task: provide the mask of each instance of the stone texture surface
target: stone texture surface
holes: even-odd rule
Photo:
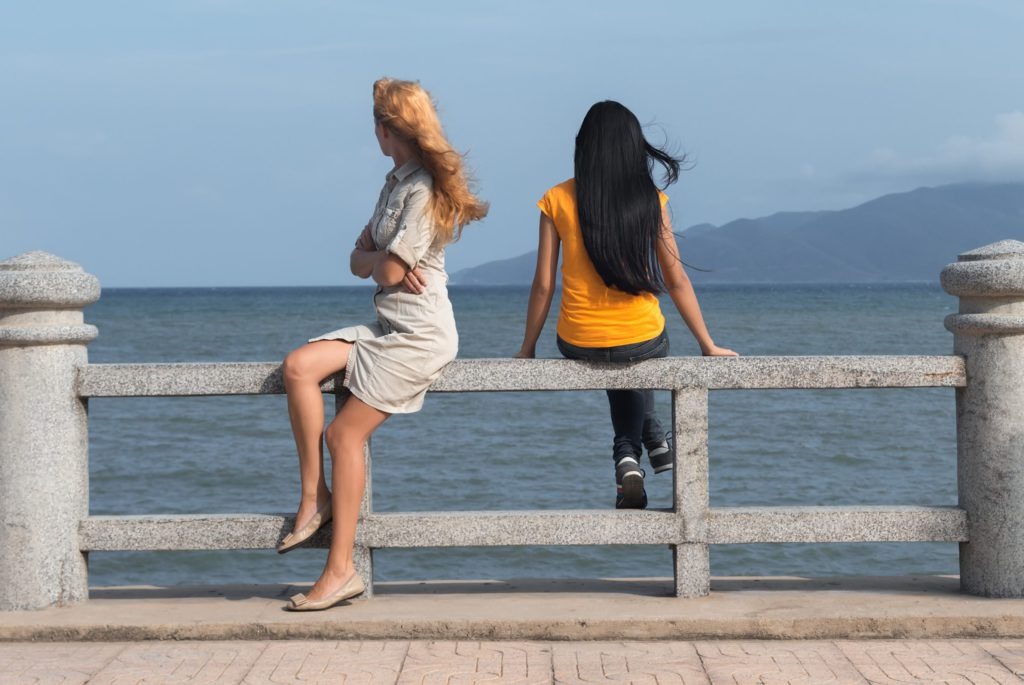
[[[984,650],[990,654],[1001,664],[1010,670],[1019,677],[1024,677],[1024,641],[983,641],[978,643]]]
[[[374,555],[373,549],[357,543],[354,547],[353,552],[353,564],[356,571],[364,581],[364,597],[368,599],[373,598],[375,591],[373,579],[374,575],[373,555]]]
[[[906,683],[941,683],[971,685],[982,683],[1001,684],[1020,683],[1019,679],[980,644],[966,641],[947,641],[934,643],[881,641],[877,642],[851,642],[844,641],[836,645],[857,670],[872,684],[891,685]]]
[[[99,299],[100,285],[96,277],[83,271],[79,265],[48,253],[37,251],[23,254],[0,262],[0,310],[32,308],[51,309],[81,308]]]
[[[648,510],[580,510],[376,513],[363,520],[357,533],[357,543],[376,548],[391,548],[463,546],[590,544],[621,544],[628,539],[631,544],[666,544],[686,539],[678,518],[672,511]],[[282,514],[218,515],[90,516],[79,526],[83,550],[263,549],[273,548],[292,526],[293,517]],[[328,546],[330,526],[310,539],[308,546]]]
[[[961,545],[960,565],[964,588],[970,592],[998,597],[1024,597],[1024,335],[962,334],[956,336],[956,349],[966,356],[971,380],[970,386],[957,392],[958,493],[960,506],[968,512],[970,542]]]
[[[77,536],[79,522],[88,511],[87,434],[86,408],[76,391],[78,369],[88,363],[84,343],[95,337],[95,328],[82,323],[81,307],[99,298],[99,282],[77,265],[45,253],[29,253],[0,263],[0,524],[0,611],[44,607],[81,601],[87,597],[86,567]]]
[[[610,365],[559,359],[459,359],[450,364],[430,389],[437,392],[584,390],[612,388],[648,388],[661,389],[706,387],[712,389],[927,387],[960,387],[966,382],[963,360],[955,356],[836,356],[832,357],[770,357],[706,358],[682,357],[649,360],[630,365]],[[282,394],[284,389],[278,362],[255,362],[251,363],[112,364],[91,364],[82,371],[78,390],[82,397],[181,396],[252,394]],[[334,377],[320,385],[324,392],[336,391]]]
[[[697,597],[706,595],[709,591],[710,566],[709,551],[705,543],[707,539],[709,496],[708,435],[708,390],[704,388],[693,388],[672,391],[672,428],[674,439],[670,444],[674,450],[673,489],[674,507],[687,543],[673,545],[674,589],[677,597]]]
[[[316,641],[288,641],[268,644],[245,679],[246,685],[281,685],[305,683],[345,683],[349,685],[372,685],[396,683],[410,648],[409,642],[381,642],[359,641],[352,642]]]
[[[685,543],[672,546],[673,561],[674,593],[676,597],[685,598],[703,597],[710,593],[710,558],[708,545],[701,543]]]
[[[971,261],[954,263],[946,266],[941,273],[940,281],[943,287],[949,294],[964,297],[993,297],[1010,296],[1020,291],[1022,283],[1020,268],[1021,258],[1014,258],[985,261]]]
[[[1007,239],[971,250],[958,255],[958,261],[962,262],[967,261],[981,261],[985,260],[1019,258],[1024,257],[1024,242],[1017,240]]]
[[[79,326],[42,326],[30,329],[10,326],[0,326],[0,346],[17,346],[55,344],[85,344],[95,339],[98,335],[98,330],[95,326],[87,325]]]
[[[964,358],[969,384],[957,391],[958,494],[960,506],[968,513],[969,542],[962,543],[960,559],[962,586],[969,592],[993,597],[1024,597],[1024,414],[1024,242],[1004,241],[961,255],[961,261],[945,267],[941,283],[948,293],[960,296],[959,314],[947,318],[946,326],[954,333],[954,351]]]
[[[683,520],[685,528],[691,539],[704,540],[706,536],[709,501],[708,427],[708,391],[702,388],[672,391],[672,429],[674,438],[669,444],[674,450],[673,487],[675,508]]]
[[[956,335],[982,335],[987,334],[1016,335],[1024,333],[1024,316],[1018,315],[969,313],[948,315],[944,320],[944,324],[947,329]]]
[[[115,659],[128,646],[123,643],[100,643],[66,642],[62,643],[0,643],[0,683],[11,684],[82,685],[92,682],[93,676]]]
[[[416,685],[483,682],[528,685],[545,685],[552,682],[551,650],[548,646],[534,643],[512,642],[444,642],[415,642],[410,645],[397,682],[401,685]]]
[[[79,534],[82,551],[115,551],[209,549],[269,549],[275,547],[294,526],[294,516],[283,514],[201,514],[197,515],[105,516],[89,516],[80,523]],[[329,543],[330,523],[310,540],[309,546],[326,547]]]
[[[376,548],[515,545],[586,544],[671,544],[684,541],[723,544],[770,542],[965,541],[967,530],[966,513],[955,507],[884,506],[842,507],[767,507],[711,508],[707,533],[688,531],[676,514],[665,510],[580,510],[374,513],[364,520],[357,537],[360,544]],[[83,551],[206,549],[271,549],[293,526],[291,517],[283,514],[222,514],[210,515],[90,516],[79,526]],[[323,547],[329,545],[329,526],[310,540],[309,547]]]
[[[1005,640],[1024,638],[1024,600],[1008,599],[996,601],[961,593],[956,577],[871,578],[817,579],[791,578],[711,578],[711,595],[690,599],[673,597],[673,580],[456,581],[419,583],[379,583],[374,600],[360,599],[321,613],[291,613],[283,610],[289,596],[307,589],[309,585],[144,588],[94,588],[89,602],[65,608],[0,613],[0,641],[79,640],[117,641],[163,639],[183,640],[350,639],[520,640],[783,639],[981,638]],[[1021,653],[1005,650],[1006,663],[1020,664]]]
[[[589,643],[552,644],[552,669],[556,682],[568,685],[583,685],[593,683],[633,683],[647,685],[662,685],[675,683],[696,684],[712,683],[694,644],[685,642],[644,643],[638,642]]]
[[[945,267],[940,276],[940,281],[944,289],[950,294],[963,297],[1012,296],[1020,293],[1024,285],[1024,275],[1021,270],[1021,265],[1024,260],[1024,242],[1013,240],[1004,240],[963,253],[958,257],[958,261]]]
[[[285,394],[279,362],[233,363],[114,364],[91,364],[80,371],[79,394],[84,397],[188,396],[254,394]],[[320,386],[328,394],[336,388],[332,377]]]
[[[619,683],[642,685],[781,685],[785,683],[855,685],[902,683],[985,685],[1021,682],[1018,676],[996,656],[1000,652],[1024,650],[1024,641],[1005,641],[993,649],[990,643],[960,640],[928,641],[668,641],[660,642],[598,641],[594,642],[332,641],[240,642],[217,645],[193,642],[160,642],[147,645],[85,645],[66,643],[45,646],[64,657],[61,663],[48,658],[33,666],[5,659],[5,654],[17,651],[35,652],[40,645],[22,644],[0,645],[0,684],[40,684],[98,683],[124,685],[163,685],[214,682],[225,685],[330,685],[469,685],[478,683],[525,685],[581,685]],[[90,652],[116,655],[104,666]]]
[[[966,512],[956,507],[890,506],[839,506],[835,507],[759,507],[711,508],[708,540],[714,544],[797,542],[905,542],[909,541],[956,542],[967,540],[968,529]]]
[[[365,521],[358,538],[370,547],[428,547],[451,546],[540,545],[583,545],[606,544],[665,544],[686,538],[679,519],[672,512],[655,510],[547,510],[543,511],[491,511],[435,513],[419,512],[375,514]]]
[[[172,646],[158,642],[148,642],[129,645],[122,649],[118,655],[99,671],[88,681],[90,685],[125,685],[131,683],[154,683],[201,685],[219,685],[223,683],[239,683],[252,671],[258,658],[266,649],[265,645],[242,642],[204,642]]]
[[[631,365],[600,364],[568,360],[460,360],[450,366],[431,389],[439,391],[521,390],[572,390],[618,388],[645,388],[662,389],[706,387],[712,389],[757,388],[824,388],[958,386],[963,384],[962,361],[954,357],[897,356],[773,357],[751,357],[732,358],[673,357],[646,361]]]
[[[869,682],[849,660],[835,643],[825,642],[801,642],[781,641],[777,642],[699,642],[695,646],[703,667],[712,683],[804,683],[822,685],[830,683],[841,684],[865,684]]]

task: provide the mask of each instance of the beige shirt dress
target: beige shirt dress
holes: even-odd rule
[[[425,291],[419,294],[406,293],[400,286],[378,286],[373,299],[378,318],[375,322],[334,330],[309,341],[342,340],[354,343],[346,370],[343,383],[351,393],[370,406],[387,413],[412,413],[421,409],[427,388],[457,354],[458,336],[446,286],[448,277],[444,267],[444,247],[434,244],[433,221],[429,207],[433,178],[415,159],[388,173],[371,221],[372,236],[377,248],[393,254],[411,267],[419,267],[427,283]]]

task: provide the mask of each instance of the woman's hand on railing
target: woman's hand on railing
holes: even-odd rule
[[[727,348],[717,346],[712,343],[706,349],[702,349],[702,356],[719,357],[740,356],[737,352]]]

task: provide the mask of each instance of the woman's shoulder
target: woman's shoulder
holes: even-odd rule
[[[433,193],[433,177],[424,169],[420,168],[401,178],[396,186],[389,193],[389,204],[406,205],[426,205]]]
[[[428,189],[432,189],[434,182],[432,175],[424,168],[420,167],[408,176],[406,180],[407,185],[411,187],[419,187]]]
[[[539,203],[543,208],[554,209],[554,207],[567,204],[570,205],[575,202],[575,180],[571,178],[556,185],[549,188],[543,195]]]
[[[562,215],[573,207],[575,202],[575,179],[570,179],[548,189],[536,204],[542,213],[557,223]]]
[[[553,186],[546,191],[545,195],[552,194],[558,196],[562,196],[575,197],[575,178],[571,178]]]

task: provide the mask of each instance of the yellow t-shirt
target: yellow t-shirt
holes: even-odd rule
[[[557,329],[558,336],[567,342],[580,347],[613,347],[641,342],[655,338],[663,331],[665,322],[657,297],[649,292],[634,295],[606,286],[594,267],[587,253],[580,228],[576,203],[575,180],[571,179],[549,189],[537,204],[541,211],[552,220],[562,244],[562,297]],[[662,207],[667,203],[668,197],[659,191]]]

